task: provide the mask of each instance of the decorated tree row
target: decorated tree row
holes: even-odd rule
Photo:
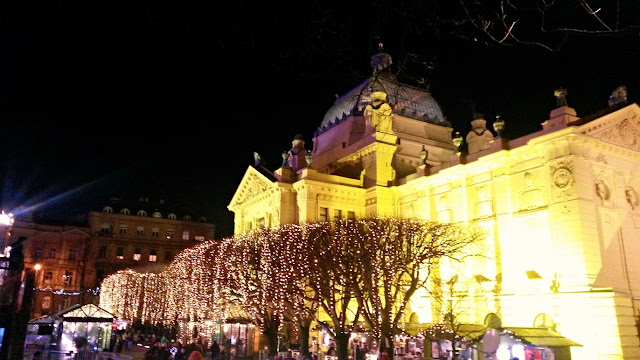
[[[441,260],[458,261],[478,253],[477,245],[482,233],[466,226],[426,221],[378,217],[370,219],[287,225],[277,228],[260,230],[215,242],[204,243],[184,251],[161,274],[139,274],[129,271],[118,273],[104,280],[104,300],[109,309],[126,318],[140,317],[151,322],[169,324],[177,320],[197,321],[222,318],[247,317],[260,327],[267,338],[270,354],[278,352],[278,332],[285,323],[297,326],[302,355],[308,354],[309,330],[313,322],[324,329],[335,341],[338,358],[344,360],[348,359],[348,344],[354,324],[362,323],[379,342],[389,358],[393,357],[392,345],[404,312],[417,289],[427,286],[432,270]],[[143,301],[135,303],[136,294]],[[129,293],[116,295],[118,291]]]

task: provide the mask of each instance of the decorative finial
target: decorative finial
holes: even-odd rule
[[[261,158],[259,154],[256,152],[253,153],[254,157],[254,162],[255,166],[259,166],[261,162]]]
[[[378,52],[371,57],[371,65],[374,71],[374,74],[380,72],[389,67],[392,63],[392,59],[390,55],[386,52],[381,41],[378,45]]]
[[[422,149],[420,152],[420,158],[422,162],[423,165],[428,165],[427,162],[428,155],[428,151],[426,149],[424,145],[423,144]]]
[[[568,106],[566,98],[568,93],[567,89],[562,88],[554,91],[554,95],[557,99],[557,107],[559,107]]]
[[[312,168],[312,165],[311,167],[313,157],[311,153],[307,153],[305,156],[305,159],[307,164],[307,168]]]
[[[289,152],[286,151],[282,153],[282,160],[283,158],[282,165],[280,166],[284,167],[288,166]]]

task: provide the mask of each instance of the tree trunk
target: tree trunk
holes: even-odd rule
[[[337,356],[339,360],[348,360],[348,349],[350,336],[350,332],[341,331],[336,328],[336,335],[335,339]]]
[[[303,357],[309,353],[309,341],[310,329],[311,321],[307,319],[303,319],[298,322],[299,335],[300,353]]]
[[[382,358],[382,353],[383,351],[387,353],[387,360],[394,360],[394,337],[393,333],[392,328],[389,323],[383,320],[382,324],[381,335],[381,342],[380,347],[381,351],[380,358]]]
[[[265,319],[264,324],[264,334],[267,340],[269,355],[271,358],[278,353],[279,349],[278,348],[278,319]]]

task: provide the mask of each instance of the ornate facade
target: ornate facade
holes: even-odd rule
[[[638,330],[640,314],[640,179],[640,106],[622,101],[615,102],[598,114],[581,118],[565,102],[566,91],[558,95],[558,106],[542,124],[542,130],[517,139],[501,137],[502,121],[495,122],[496,134],[489,130],[481,113],[474,117],[472,129],[460,147],[454,145],[451,126],[443,117],[438,105],[428,93],[399,83],[386,70],[392,59],[382,52],[372,59],[373,77],[336,101],[313,138],[313,149],[305,164],[286,162],[272,173],[258,164],[248,168],[229,206],[235,217],[235,232],[239,234],[257,227],[354,217],[384,215],[476,224],[484,229],[486,256],[459,264],[442,263],[439,272],[442,279],[460,278],[458,293],[466,293],[468,300],[460,316],[467,323],[484,324],[486,319],[499,317],[504,327],[551,327],[582,346],[571,347],[571,354],[575,359],[640,358]],[[424,293],[415,295],[407,316],[423,324],[437,322],[438,315],[430,298]]]

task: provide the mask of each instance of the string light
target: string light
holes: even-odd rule
[[[122,319],[149,321],[153,324],[171,325],[177,322],[182,326],[197,327],[210,337],[212,319],[250,319],[263,331],[267,328],[278,330],[287,322],[309,323],[313,320],[334,337],[365,329],[353,321],[354,309],[360,305],[364,308],[361,316],[373,337],[380,340],[383,336],[393,341],[393,334],[402,329],[401,321],[408,299],[405,295],[424,285],[432,266],[442,257],[464,257],[467,246],[479,238],[475,231],[456,225],[426,221],[379,217],[370,219],[285,225],[281,227],[249,232],[217,242],[209,241],[184,250],[161,273],[139,273],[129,269],[108,276],[101,284],[100,306]]]

